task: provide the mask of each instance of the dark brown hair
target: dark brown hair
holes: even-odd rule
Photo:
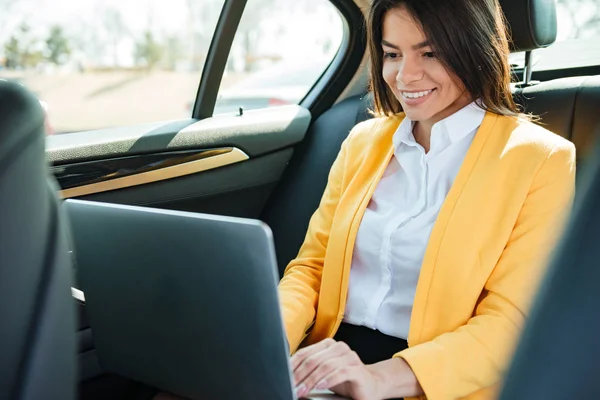
[[[403,6],[421,26],[425,36],[440,61],[451,74],[460,80],[473,99],[480,99],[483,104],[479,104],[482,108],[501,115],[519,115],[510,90],[510,67],[508,62],[509,48],[504,17],[497,0],[372,0],[367,23],[369,48],[371,61],[370,76],[370,85],[374,95],[374,114],[381,116],[389,116],[402,111],[400,104],[382,77],[383,59],[383,51],[381,46],[384,16],[390,11]]]

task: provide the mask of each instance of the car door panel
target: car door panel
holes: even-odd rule
[[[257,217],[273,187],[279,180],[293,153],[293,148],[287,148],[273,153],[213,169],[169,179],[162,179],[146,184],[135,184],[116,190],[93,193],[78,197],[86,200],[164,208],[178,210],[213,213],[235,216]],[[62,190],[67,196],[70,192],[81,188]],[[127,177],[134,181],[137,175]],[[86,186],[93,189],[96,183]]]
[[[192,174],[220,167],[247,160],[249,157],[239,149],[231,147],[222,147],[222,148],[151,154],[106,159],[56,166],[53,171],[62,189],[61,193],[63,198],[77,197],[151,183]]]
[[[170,208],[190,210],[189,202],[194,198],[209,197],[220,204],[238,190],[254,198],[263,198],[266,194],[256,188],[270,189],[278,181],[292,154],[294,145],[302,141],[310,122],[310,112],[299,106],[288,106],[274,109],[257,110],[238,117],[224,116],[198,121],[180,121],[163,124],[147,124],[129,127],[49,137],[47,156],[55,176],[59,182],[64,198],[77,197],[91,200],[140,205],[157,206],[168,204],[183,206]],[[229,211],[227,206],[220,213],[240,215],[234,208]],[[191,211],[202,211],[202,207],[192,207]],[[227,204],[240,203],[238,199]],[[256,216],[260,210],[249,214]]]
[[[221,115],[201,120],[189,119],[164,123],[141,124],[133,126],[49,136],[47,140],[47,159],[53,165],[72,164],[78,162],[107,159],[137,155],[235,146],[246,153],[251,158],[297,144],[303,139],[311,119],[310,111],[300,106],[292,105],[273,108],[249,111],[240,116]]]

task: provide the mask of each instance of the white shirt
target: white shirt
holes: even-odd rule
[[[484,117],[485,111],[472,103],[433,126],[431,134],[430,151],[426,154],[422,146],[416,142],[412,133],[414,123],[407,118],[402,121],[393,137],[394,155],[376,188],[360,224],[354,248],[344,322],[376,329],[388,335],[407,339],[413,303],[422,262],[431,231],[443,202],[451,187],[474,136]]]

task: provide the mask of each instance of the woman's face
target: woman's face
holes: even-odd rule
[[[383,56],[383,78],[401,104],[406,116],[413,121],[418,121],[430,126],[454,113],[470,103],[470,97],[463,87],[459,80],[451,75],[437,58],[419,25],[402,5],[401,7],[388,11],[383,20],[382,42]]]

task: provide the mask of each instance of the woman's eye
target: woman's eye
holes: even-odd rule
[[[388,52],[384,52],[384,58],[391,59],[395,59],[399,57],[399,54],[397,53]]]
[[[425,52],[423,55],[425,58],[432,59],[436,58],[436,54],[433,52]]]

